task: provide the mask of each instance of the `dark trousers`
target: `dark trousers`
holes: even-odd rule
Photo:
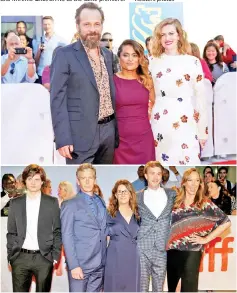
[[[36,79],[35,83],[42,84],[42,76],[39,76],[38,74],[38,79]]]
[[[172,250],[168,250],[167,255],[167,270],[168,292],[175,292],[180,278],[181,280],[181,292],[198,292],[198,284],[199,270],[202,253],[201,251],[186,251]]]
[[[35,254],[30,254],[21,252],[17,258],[11,264],[12,268],[12,272],[13,292],[29,292],[31,285],[32,279],[33,274],[36,280],[36,292],[49,292],[51,287],[53,267],[53,263],[48,260],[39,253]]]
[[[66,164],[80,164],[84,163],[103,164],[112,164],[113,162],[114,153],[115,145],[115,119],[105,124],[98,124],[97,127],[96,134],[93,143],[91,147],[88,151],[81,152],[81,151],[74,150],[74,152],[78,155],[78,159],[66,159]]]

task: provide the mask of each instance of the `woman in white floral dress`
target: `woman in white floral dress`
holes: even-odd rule
[[[155,88],[156,97],[155,104],[152,110],[151,122],[156,148],[156,159],[164,165],[195,165],[200,164],[200,150],[204,147],[208,134],[205,89],[203,80],[204,76],[201,64],[198,58],[186,54],[188,46],[186,35],[180,23],[177,19],[173,19],[169,18],[164,20],[155,27],[152,43],[152,60],[150,60],[150,71],[152,75]]]

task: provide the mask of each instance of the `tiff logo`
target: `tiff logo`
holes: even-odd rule
[[[233,253],[233,248],[228,247],[230,242],[234,242],[234,237],[227,237],[222,240],[222,238],[221,237],[217,237],[209,243],[209,245],[205,248],[205,252],[203,254],[201,262],[199,271],[203,273],[203,259],[205,254],[208,254],[208,271],[210,272],[214,272],[216,268],[215,265],[215,258],[216,254],[221,254],[221,271],[225,272],[228,268],[228,254]],[[222,246],[220,248],[215,246],[218,242],[222,242]]]

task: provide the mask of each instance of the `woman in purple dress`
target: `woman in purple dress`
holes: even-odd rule
[[[136,201],[136,195],[131,183],[126,180],[118,180],[116,183],[112,191],[112,195],[109,202],[107,222],[108,232],[110,238],[108,247],[105,267],[104,284],[104,292],[140,292],[140,259],[136,241],[139,225],[140,218],[138,212],[138,207]]]
[[[155,160],[155,147],[154,140],[148,116],[148,110],[149,100],[152,105],[154,102],[154,91],[153,82],[148,70],[148,61],[144,54],[144,49],[140,44],[132,40],[125,40],[120,46],[118,50],[118,55],[122,71],[114,75],[114,80],[116,91],[116,112],[120,142],[119,147],[115,149],[114,164],[144,164],[151,160]]]

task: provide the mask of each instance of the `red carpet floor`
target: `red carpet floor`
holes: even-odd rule
[[[229,160],[225,161],[221,161],[212,163],[212,165],[236,165],[237,163],[237,161],[235,160]]]

